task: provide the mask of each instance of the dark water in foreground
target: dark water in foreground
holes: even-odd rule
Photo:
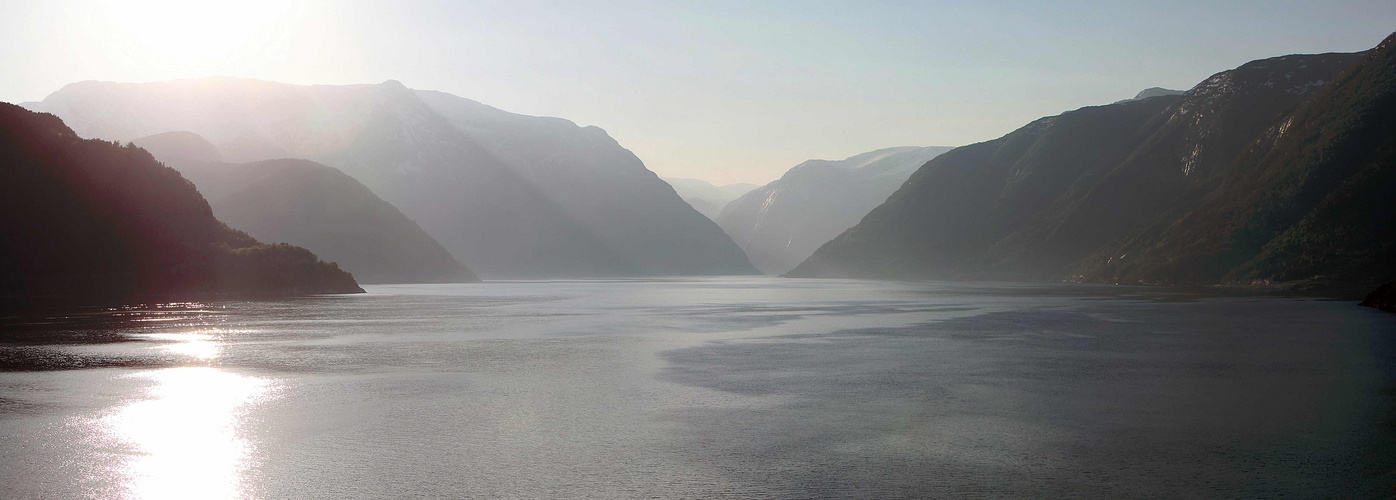
[[[614,281],[370,287],[368,295],[194,305],[0,319],[0,498],[149,498],[552,497],[557,498],[698,497],[1333,497],[1392,498],[1396,479],[1396,317],[1341,302],[1271,298],[1210,297],[1170,290],[1106,287],[879,283],[745,278],[671,281]]]

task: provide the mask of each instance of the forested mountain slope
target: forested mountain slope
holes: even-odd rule
[[[271,295],[362,292],[350,274],[297,246],[264,244],[219,222],[194,186],[173,169],[161,165],[146,151],[134,146],[80,138],[55,116],[27,111],[15,105],[0,102],[0,294],[19,301],[58,298],[88,301],[115,301],[245,295]]]
[[[1215,75],[1180,96],[1165,95],[1082,109],[1039,120],[1000,139],[956,149],[929,162],[859,224],[829,242],[789,274],[795,276],[1073,280],[1131,283],[1241,283],[1296,280],[1322,274],[1344,280],[1378,279],[1392,271],[1380,260],[1391,253],[1391,189],[1387,184],[1393,122],[1389,83],[1391,40],[1360,54],[1293,55],[1256,61]]]

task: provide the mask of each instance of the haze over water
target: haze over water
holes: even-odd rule
[[[1208,295],[1171,289],[1096,286],[915,283],[725,278],[689,280],[506,282],[460,285],[367,286],[369,294],[170,306],[3,319],[7,335],[0,356],[0,497],[281,498],[410,497],[857,497],[1390,497],[1396,463],[1391,394],[1396,377],[1396,318],[1345,302]]]

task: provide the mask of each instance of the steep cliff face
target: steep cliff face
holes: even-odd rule
[[[219,222],[195,187],[174,170],[161,165],[145,149],[80,138],[54,116],[30,112],[13,105],[0,103],[0,261],[0,294],[18,298],[59,297],[81,300],[123,300],[144,298],[362,292],[350,275],[299,246],[263,244]]]
[[[1379,54],[1389,50],[1386,44],[1369,53],[1286,56],[1258,61],[1215,75],[1180,96],[1162,95],[1073,111],[1043,119],[999,139],[958,149],[929,162],[883,205],[872,211],[861,223],[828,243],[789,274],[793,276],[846,276],[904,278],[975,278],[1162,283],[1203,283],[1298,279],[1310,271],[1284,270],[1271,256],[1306,254],[1317,267],[1332,270],[1339,260],[1314,254],[1352,244],[1354,252],[1383,253],[1386,223],[1366,216],[1369,240],[1334,234],[1324,243],[1310,231],[1279,238],[1313,206],[1335,194],[1357,206],[1376,207],[1375,193],[1340,195],[1351,161],[1337,167],[1335,152],[1373,164],[1385,161],[1384,144],[1370,137],[1391,137],[1384,124],[1392,122],[1379,78],[1353,75],[1382,73]],[[1281,130],[1317,121],[1351,134],[1309,133],[1290,135]],[[1375,189],[1385,180],[1378,167],[1363,186]],[[1336,104],[1330,93],[1346,95],[1362,109]],[[1318,162],[1305,167],[1280,167],[1306,157]],[[1362,272],[1385,272],[1369,259]],[[1292,183],[1326,178],[1294,191]],[[1345,82],[1355,79],[1370,82],[1359,88]]]
[[[597,127],[578,127],[565,120],[514,115],[446,94],[414,91],[393,80],[379,85],[299,86],[240,79],[208,79],[147,84],[82,83],[70,85],[30,107],[74,118],[79,135],[125,140],[173,130],[193,131],[217,146],[226,161],[241,162],[283,158],[309,159],[342,170],[406,213],[466,264],[487,277],[617,276],[752,273],[744,255],[715,224],[692,209],[638,160]]]
[[[1396,41],[1389,39],[1363,57],[1358,65],[1322,84],[1288,88],[1292,93],[1308,96],[1294,111],[1278,117],[1248,144],[1194,211],[1090,258],[1082,265],[1084,278],[1100,281],[1179,283],[1202,282],[1242,283],[1311,280],[1353,283],[1388,279],[1396,275],[1396,213],[1392,193],[1396,193]]]
[[[755,274],[746,257],[717,224],[682,200],[671,186],[645,167],[641,160],[596,126],[580,127],[565,119],[513,114],[442,92],[416,91],[421,101],[510,167],[591,234],[607,244],[638,275],[666,275]]]
[[[524,278],[634,275],[640,272],[601,238],[586,229],[577,219],[508,165],[420,101],[414,92],[394,82],[369,88],[364,101],[344,106],[355,109],[366,107],[372,110],[361,126],[352,130],[343,146],[311,158],[343,170],[404,211],[463,262],[486,277]]]
[[[715,220],[747,254],[757,268],[767,274],[781,274],[795,267],[823,243],[855,224],[874,207],[881,203],[924,163],[951,148],[945,147],[898,147],[869,152],[838,161],[810,160],[791,169],[779,179],[746,194],[729,203]]]
[[[1000,139],[954,149],[928,162],[909,178],[886,202],[871,211],[860,223],[824,245],[791,272],[791,276],[870,277],[883,278],[950,278],[989,271],[981,260],[995,244],[1033,224],[1034,219],[1067,196],[1080,196],[1086,189],[1077,181],[1085,177],[1101,176],[1124,159],[1160,125],[1153,118],[1177,98],[1160,98],[1087,108],[1038,120]],[[1044,273],[1064,257],[1054,252],[1035,256],[999,250],[1013,260],[1014,272]]]
[[[1215,189],[1244,149],[1275,122],[1294,110],[1304,99],[1358,61],[1359,54],[1326,54],[1309,56],[1289,56],[1258,61],[1210,77],[1149,120],[1150,134],[1132,147],[1124,161],[1098,163],[1106,169],[1077,180],[1080,193],[1063,196],[1030,225],[995,245],[985,258],[985,266],[999,266],[1001,276],[1026,271],[1019,262],[1048,256],[1051,260],[1037,262],[1042,276],[1053,279],[1073,272],[1082,258],[1146,228],[1174,219],[1195,208],[1202,198]]]

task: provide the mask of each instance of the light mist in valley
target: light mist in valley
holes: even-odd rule
[[[1396,475],[1396,4],[1386,1],[1176,3],[652,2],[187,2],[171,0],[0,2],[0,498],[1310,498],[1391,499]]]

